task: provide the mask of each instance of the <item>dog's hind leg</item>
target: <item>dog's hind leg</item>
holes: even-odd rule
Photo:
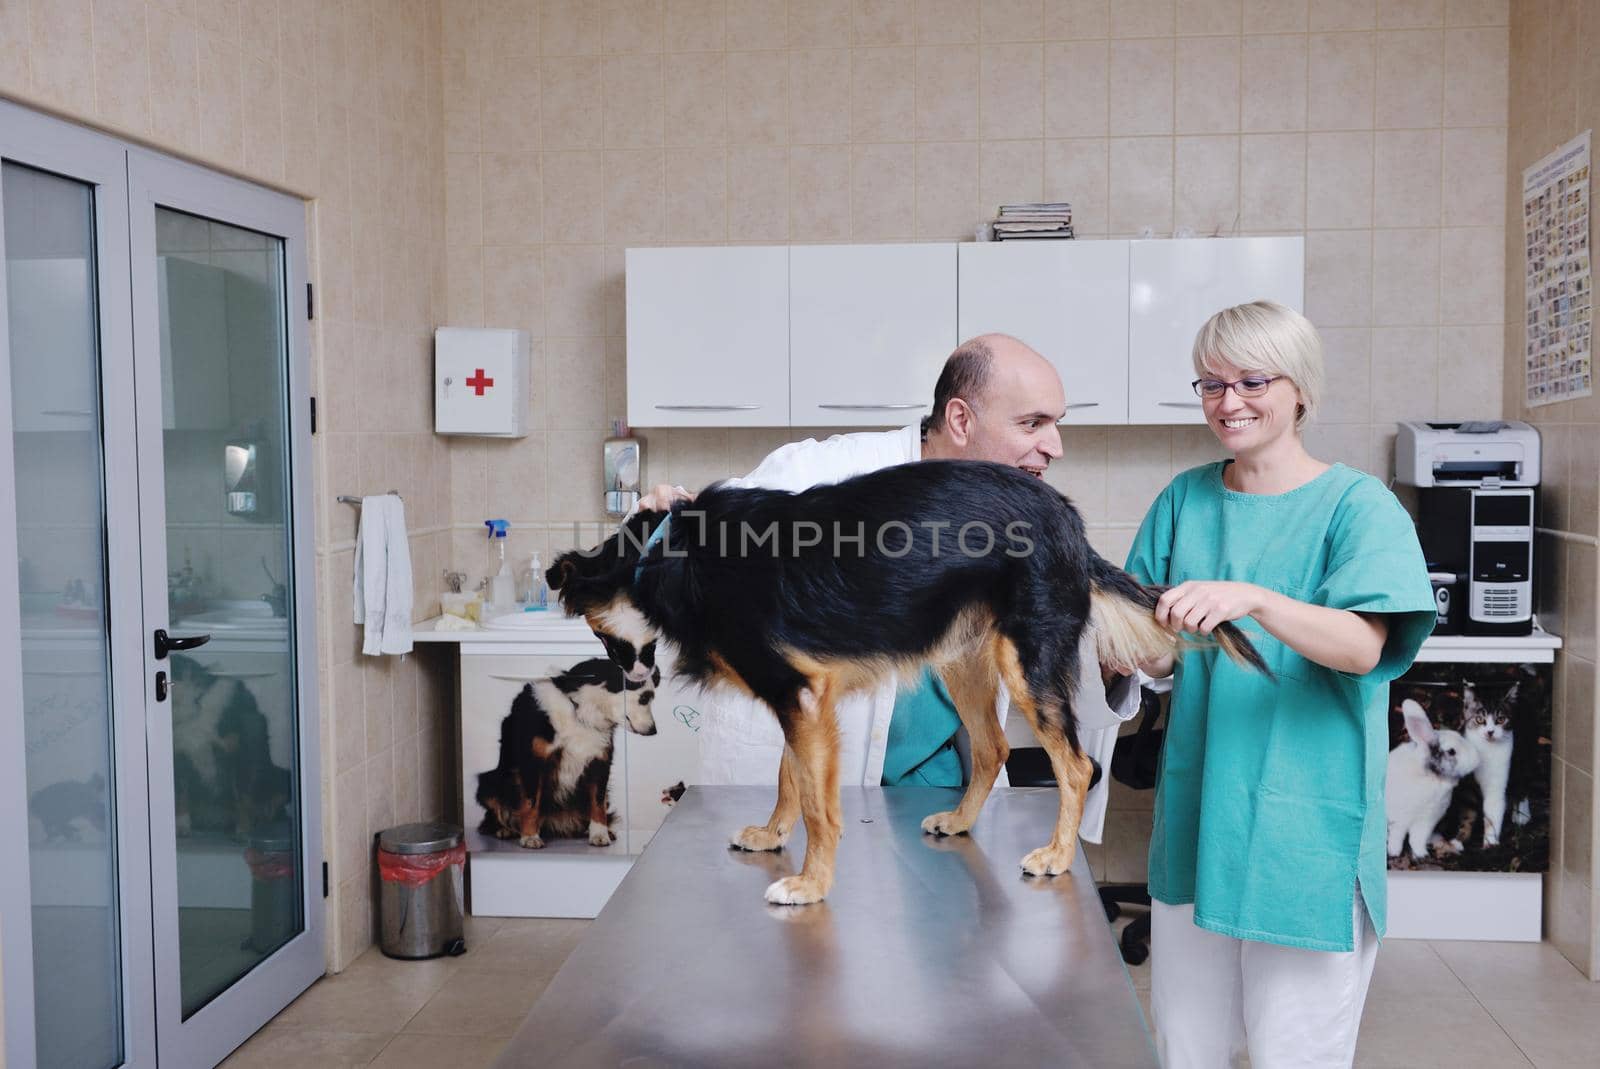
[[[519,836],[519,846],[530,849],[541,849],[546,845],[541,835],[541,815],[540,806],[544,785],[541,777],[528,777],[524,776],[524,796],[515,813]]]
[[[616,840],[616,835],[610,830],[606,799],[606,782],[598,777],[590,777],[587,784],[589,817],[588,832],[588,839],[591,845],[602,847],[608,846]]]
[[[1015,645],[1007,638],[998,642],[998,654],[1002,675],[1011,693],[1013,706],[1020,709],[1038,738],[1050,761],[1059,789],[1058,819],[1050,843],[1025,855],[1021,863],[1024,873],[1034,876],[1054,876],[1068,871],[1075,857],[1079,830],[1086,796],[1093,773],[1093,764],[1087,754],[1074,750],[1066,735],[1066,720],[1074,715],[1071,707],[1053,695],[1039,697],[1029,686]]]
[[[972,762],[971,777],[957,810],[931,814],[922,821],[922,831],[938,835],[966,834],[975,822],[1009,753],[1002,727],[995,714],[999,680],[995,652],[999,636],[984,642],[979,655],[965,658],[939,670],[969,736]]]
[[[783,719],[788,747],[794,754],[793,762],[801,812],[806,828],[806,852],[800,873],[776,881],[767,888],[764,896],[769,903],[784,905],[810,904],[825,898],[834,880],[834,861],[843,826],[839,796],[839,734],[834,711],[830,680],[823,677],[800,691],[797,708]]]
[[[801,792],[797,777],[796,761],[793,749],[786,745],[780,761],[777,804],[766,826],[747,826],[731,838],[731,846],[748,851],[773,851],[782,849],[786,844],[801,813]]]

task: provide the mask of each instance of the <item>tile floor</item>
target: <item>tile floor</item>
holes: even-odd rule
[[[319,981],[225,1062],[226,1069],[282,1069],[283,1065],[336,1069],[371,1066],[375,1069],[473,1069],[490,1065],[589,925],[587,921],[470,919],[468,925],[469,953],[461,958],[419,962],[394,962],[371,949],[342,974]],[[1381,949],[1364,1016],[1356,1064],[1361,1067],[1488,1069],[1531,1065],[1546,1069],[1595,1066],[1600,1045],[1600,984],[1591,983],[1549,945],[1389,940]],[[1148,1014],[1149,964],[1130,969],[1135,989]]]

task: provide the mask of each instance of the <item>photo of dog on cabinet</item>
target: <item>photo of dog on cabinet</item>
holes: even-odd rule
[[[1542,872],[1548,869],[1552,738],[1551,665],[1545,664],[1419,663],[1390,686],[1390,749],[1387,766],[1386,813],[1390,870]]]
[[[495,767],[478,773],[475,800],[482,811],[477,830],[485,836],[513,840],[526,849],[542,849],[551,838],[587,838],[592,846],[607,847],[617,839],[609,797],[615,729],[622,725],[641,736],[657,733],[651,707],[661,676],[652,652],[649,676],[640,680],[626,678],[621,668],[607,657],[584,660],[552,676],[526,682],[500,722],[498,760]]]

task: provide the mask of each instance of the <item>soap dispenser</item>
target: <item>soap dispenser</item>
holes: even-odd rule
[[[525,611],[540,611],[548,608],[548,587],[544,580],[544,570],[539,553],[535,550],[527,567],[518,574],[518,597]]]
[[[489,577],[488,600],[497,612],[508,612],[513,610],[515,603],[515,588],[512,574],[505,556],[505,542],[510,524],[502,518],[483,521],[489,530],[489,537],[496,547],[497,555],[492,559],[491,566],[497,561],[498,567]]]

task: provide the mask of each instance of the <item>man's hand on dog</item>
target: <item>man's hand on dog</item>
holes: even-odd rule
[[[658,484],[640,498],[635,511],[653,511],[660,512],[669,510],[673,504],[682,501],[692,501],[695,495],[683,487],[669,484]]]

